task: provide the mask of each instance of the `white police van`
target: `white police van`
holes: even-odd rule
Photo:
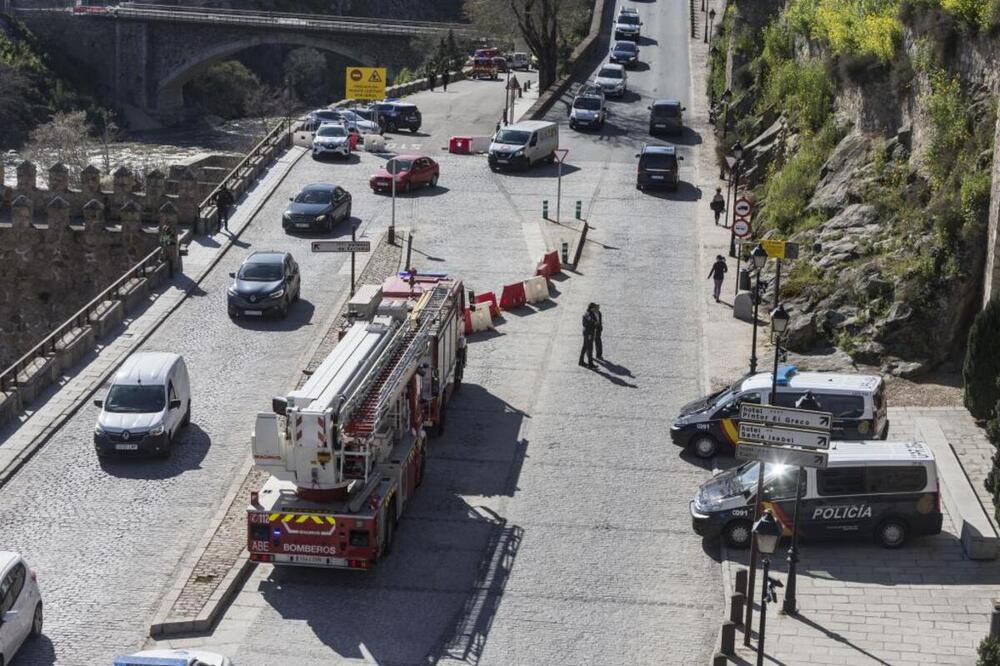
[[[829,540],[872,537],[886,548],[898,548],[911,536],[939,534],[942,526],[941,498],[935,459],[929,448],[922,443],[871,441],[844,442],[832,442],[826,469],[803,468],[799,513],[799,537],[808,540]],[[690,506],[694,531],[703,536],[721,535],[729,547],[744,548],[750,541],[760,463],[753,461],[721,473],[701,485]],[[764,467],[763,504],[783,526],[786,535],[790,534],[796,490],[797,467],[767,463]]]

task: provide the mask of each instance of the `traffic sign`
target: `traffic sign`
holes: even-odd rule
[[[312,252],[338,252],[342,253],[365,252],[371,252],[370,241],[341,241],[330,240],[326,241],[312,241]]]
[[[813,430],[829,433],[832,425],[832,413],[775,406],[753,404],[744,402],[741,406],[740,420],[749,422]]]
[[[824,451],[805,450],[765,446],[751,443],[739,442],[736,447],[735,457],[739,460],[755,461],[782,464],[801,467],[826,468],[828,464],[828,453]]]
[[[752,212],[752,206],[750,201],[744,197],[740,197],[735,201],[734,210],[736,216],[746,218],[750,216]]]
[[[356,67],[347,67],[345,81],[345,98],[361,100],[381,100],[385,98],[386,82],[386,68]]]
[[[798,243],[781,240],[761,240],[760,244],[767,253],[769,258],[780,259],[794,259],[798,258]]]
[[[741,421],[739,427],[739,437],[740,441],[756,442],[773,446],[782,447],[794,446],[812,449],[829,449],[830,435],[826,433],[775,426],[767,426]]]
[[[738,238],[746,238],[753,232],[749,221],[745,218],[737,218],[733,225],[733,233]]]

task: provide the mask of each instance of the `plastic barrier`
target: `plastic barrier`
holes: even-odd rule
[[[465,311],[465,333],[467,334],[494,329],[490,313],[490,309],[486,307],[481,307],[471,311],[467,308]]]
[[[537,276],[526,280],[523,284],[527,303],[535,303],[547,300],[549,299],[549,288],[546,276]]]
[[[545,261],[542,261],[537,264],[536,269],[535,276],[539,276],[548,279],[552,273],[549,266]]]
[[[526,301],[525,282],[520,282],[510,285],[504,286],[501,296],[499,305],[502,310],[510,310],[524,305]]]
[[[553,251],[544,255],[542,260],[547,266],[549,270],[549,274],[556,274],[561,272],[561,266],[559,256],[557,251]]]
[[[500,317],[500,311],[495,294],[492,292],[486,292],[476,296],[474,303],[477,305],[482,304],[489,304],[489,311],[492,317]]]
[[[486,136],[478,136],[473,138],[472,136],[470,152],[475,153],[486,153],[489,151],[489,147],[492,141],[492,137]]]
[[[384,137],[378,134],[364,134],[364,147],[366,152],[377,153],[385,152],[386,141]]]
[[[449,153],[456,154],[471,154],[472,137],[455,137],[451,137],[449,143]]]
[[[463,312],[464,332],[466,336],[470,335],[473,332],[472,327],[472,322],[470,309],[466,308]]]

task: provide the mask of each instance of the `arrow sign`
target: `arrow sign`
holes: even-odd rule
[[[751,423],[741,422],[739,428],[739,437],[740,441],[756,442],[781,447],[793,446],[812,449],[828,449],[830,441],[829,433],[821,433],[812,431],[772,426],[765,426]]]
[[[744,421],[820,431],[829,434],[832,423],[832,413],[755,404],[743,402],[741,406],[740,419]]]
[[[352,252],[370,252],[370,241],[312,241],[312,252],[341,252],[345,253]]]
[[[828,453],[824,451],[810,451],[795,449],[770,447],[751,443],[739,442],[736,448],[735,457],[739,460],[758,461],[768,463],[784,464],[790,466],[803,467],[826,468],[828,463]]]

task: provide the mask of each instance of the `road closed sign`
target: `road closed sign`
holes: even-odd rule
[[[345,98],[370,101],[381,100],[385,98],[386,82],[386,68],[354,67],[347,67],[345,81]]]
[[[751,233],[752,229],[749,221],[743,218],[737,218],[733,225],[733,232],[736,237],[742,239],[747,238]]]
[[[736,216],[746,218],[750,216],[752,212],[752,206],[750,201],[746,198],[741,197],[735,201],[734,208]]]

